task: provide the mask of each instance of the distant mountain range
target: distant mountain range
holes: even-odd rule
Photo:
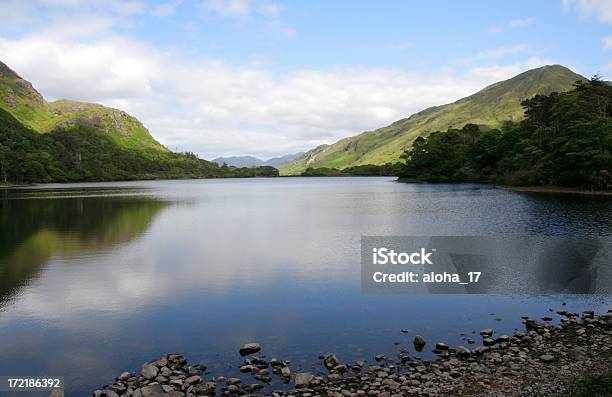
[[[281,174],[288,175],[300,174],[308,167],[318,168],[325,167],[341,169],[352,166],[370,164],[381,164],[398,161],[403,151],[411,146],[412,142],[419,136],[425,136],[435,131],[462,127],[466,124],[471,123],[486,127],[498,127],[504,122],[510,120],[520,120],[524,117],[521,102],[538,94],[547,94],[571,90],[575,82],[586,78],[560,65],[550,65],[524,72],[510,79],[493,84],[472,95],[447,105],[431,107],[383,128],[342,139],[333,144],[318,146],[292,161],[286,163],[279,168]]]
[[[242,156],[220,157],[214,159],[211,161],[220,165],[227,164],[228,166],[241,167],[271,166],[277,168],[304,155],[304,151],[299,153],[284,155],[285,156],[271,158],[267,160],[263,160],[252,156]]]

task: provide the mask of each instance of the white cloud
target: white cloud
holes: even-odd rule
[[[141,119],[155,137],[172,149],[194,151],[207,158],[219,155],[250,154],[264,157],[299,151],[367,130],[377,128],[430,106],[446,103],[468,95],[489,84],[545,62],[536,58],[508,65],[494,63],[496,58],[527,51],[525,44],[483,51],[463,64],[444,69],[415,72],[393,68],[362,67],[347,65],[320,69],[301,67],[282,73],[276,71],[273,63],[230,64],[222,60],[199,57],[165,48],[157,48],[146,42],[116,34],[115,28],[125,22],[125,16],[114,11],[96,13],[92,12],[95,0],[68,13],[54,13],[21,35],[0,36],[0,59],[32,83],[48,99],[68,98],[100,103],[123,109]],[[276,3],[241,0],[217,1],[207,3],[226,15],[259,15],[281,34],[288,36],[296,34],[278,18],[284,8]],[[171,10],[151,8],[147,12],[161,16]],[[48,7],[66,7],[67,3],[57,0]],[[474,63],[486,65],[475,68]]]
[[[377,128],[430,106],[450,102],[472,93],[493,82],[510,77],[528,68],[539,66],[546,62],[535,58],[509,65],[490,65],[458,73],[448,70],[435,70],[419,73],[390,68],[340,66],[323,70],[308,68],[297,69],[285,74],[274,73],[274,66],[258,64],[230,65],[223,61],[208,59],[182,61],[142,42],[112,35],[99,40],[80,42],[73,38],[58,37],[41,34],[15,39],[0,39],[0,58],[31,82],[48,98],[69,98],[97,102],[123,109],[139,117],[155,136],[172,149],[198,151],[204,158],[232,154],[252,154],[266,157],[307,149],[367,130]],[[524,48],[518,46],[481,53],[485,59],[505,53],[517,53]]]
[[[602,41],[604,48],[608,49],[612,48],[612,36],[608,36],[603,38],[602,37]]]
[[[536,17],[527,17],[525,18],[515,19],[505,23],[498,25],[491,26],[486,30],[490,33],[500,33],[507,29],[521,29],[526,28],[532,25],[536,22]]]
[[[608,0],[563,0],[563,7],[568,12],[576,12],[582,17],[593,17],[602,22],[608,23],[612,22],[612,1]]]
[[[159,4],[151,10],[151,15],[157,17],[166,17],[172,15],[175,11],[178,6],[182,3],[182,0],[176,0],[178,1],[163,3]]]
[[[536,19],[533,17],[527,17],[529,18],[517,19],[513,20],[509,22],[509,26],[512,28],[524,28],[529,26],[535,23]]]
[[[145,2],[137,0],[38,0],[43,5],[52,8],[63,8],[68,10],[77,8],[82,9],[94,9],[108,11],[119,14],[125,15],[142,14],[146,12],[147,7]]]
[[[270,17],[275,18],[279,16],[285,10],[285,6],[283,4],[272,2],[266,3],[261,3],[257,5],[257,11],[261,14]]]
[[[204,0],[203,5],[206,10],[210,11],[222,16],[229,17],[245,17],[250,15],[252,11],[252,5],[250,0]]]

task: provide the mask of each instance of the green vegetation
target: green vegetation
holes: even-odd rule
[[[608,397],[612,396],[612,372],[600,374],[587,374],[572,380],[569,385],[566,396],[571,397]]]
[[[277,176],[279,171],[272,167],[240,168],[219,166],[213,163],[199,159],[193,153],[180,153],[165,152],[149,153],[148,157],[137,151],[123,148],[107,135],[89,127],[73,126],[58,128],[48,134],[40,134],[29,129],[22,125],[9,113],[0,109],[0,181],[8,183],[96,181],[170,178],[195,178]]]
[[[71,182],[171,178],[196,178],[278,176],[278,171],[270,166],[250,168],[225,167],[200,159],[193,153],[173,153],[155,140],[138,120],[122,111],[98,105],[65,100],[48,103],[33,87],[0,61],[0,183]]]
[[[525,110],[525,119],[520,122],[507,122],[501,129],[485,129],[473,124],[467,124],[462,128],[435,132],[426,137],[419,137],[414,141],[411,149],[404,152],[402,157],[406,162],[400,174],[403,179],[438,182],[492,181],[509,185],[567,186],[596,190],[612,190],[612,87],[596,77],[589,81],[578,81],[572,91],[547,95],[538,95],[521,103]]]
[[[383,165],[372,165],[372,164],[349,167],[339,170],[339,169],[323,167],[317,168],[310,167],[300,174],[300,176],[397,176],[402,170],[402,164],[398,163],[392,164],[391,162]]]
[[[530,70],[508,80],[496,83],[487,87],[475,94],[450,104],[428,108],[405,119],[400,120],[386,127],[341,140],[331,145],[322,145],[306,153],[297,159],[279,167],[281,175],[299,175],[309,167],[316,168],[324,167],[342,169],[352,166],[371,164],[379,165],[397,162],[404,151],[409,148],[417,137],[429,135],[432,131],[444,131],[450,128],[459,129],[468,124],[475,124],[484,129],[499,128],[507,121],[519,121],[524,117],[520,102],[539,94],[546,94],[571,90],[576,80],[587,80],[561,65],[553,65]]]

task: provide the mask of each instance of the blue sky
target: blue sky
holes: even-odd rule
[[[251,154],[265,158],[306,149],[387,124],[426,107],[454,101],[491,83],[548,63],[561,63],[584,75],[612,75],[612,0],[476,1],[291,1],[269,0],[202,0],[194,1],[42,0],[34,1],[0,0],[0,14],[4,15],[0,33],[0,59],[30,81],[50,100],[66,97],[122,108],[140,118],[155,137],[174,150],[193,150],[206,159],[219,155]]]

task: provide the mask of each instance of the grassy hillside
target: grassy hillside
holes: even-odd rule
[[[539,94],[568,91],[577,80],[585,80],[583,77],[560,65],[553,65],[530,70],[507,80],[493,84],[470,96],[450,104],[428,108],[405,119],[400,120],[386,127],[341,140],[331,145],[315,148],[296,160],[280,167],[281,174],[290,175],[302,173],[307,167],[325,167],[342,169],[350,166],[370,164],[381,164],[398,161],[404,150],[410,147],[415,138],[428,135],[432,132],[454,128],[460,128],[469,123],[490,128],[500,127],[507,120],[516,121],[523,119],[523,110],[520,104],[522,100],[527,99]]]
[[[407,180],[438,182],[492,181],[509,185],[555,186],[572,187],[593,190],[612,190],[612,87],[597,77],[589,81],[578,83],[572,91],[537,96],[522,102],[526,117],[520,122],[506,122],[501,129],[482,130],[474,124],[469,124],[460,129],[433,132],[425,138],[419,136],[403,157],[407,162],[399,168],[399,175]]]
[[[47,133],[59,128],[68,128],[76,126],[81,126],[104,133],[123,148],[139,151],[150,156],[160,153],[165,153],[170,151],[154,139],[143,125],[135,118],[120,110],[106,107],[101,105],[68,100],[60,100],[53,102],[47,102],[37,90],[30,83],[19,76],[6,65],[0,62],[0,108],[11,114],[25,126],[39,133]]]
[[[65,100],[48,103],[33,87],[0,61],[0,183],[14,183],[123,180],[137,179],[276,176],[279,172],[271,167],[246,168],[224,167],[198,158],[193,153],[173,153],[155,140],[137,119],[120,110],[105,107],[101,105]]]

